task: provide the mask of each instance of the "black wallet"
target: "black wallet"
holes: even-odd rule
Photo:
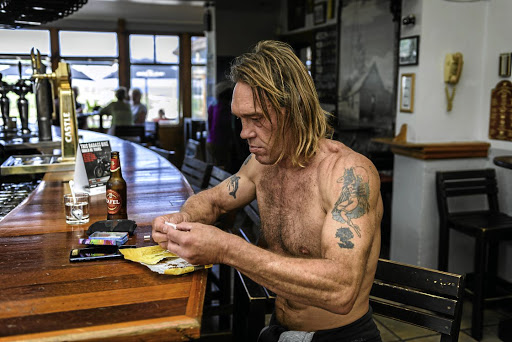
[[[137,226],[136,222],[132,220],[124,219],[118,219],[114,220],[106,220],[94,222],[87,230],[87,236],[97,231],[108,232],[128,232],[130,236],[133,234]]]

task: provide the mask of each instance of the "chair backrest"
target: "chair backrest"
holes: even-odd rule
[[[259,214],[259,209],[258,205],[257,200],[253,200],[253,201],[244,207],[244,211],[248,218],[249,218],[253,225],[259,229],[261,226],[261,220]]]
[[[149,149],[155,152],[161,156],[165,158],[172,163],[174,158],[175,152],[176,151],[163,149],[155,146],[149,146]]]
[[[250,203],[245,206],[240,212],[236,222],[239,227],[237,229],[234,233],[241,236],[246,240],[251,243],[260,247],[265,248],[267,247],[267,244],[262,237],[261,230],[261,222],[257,200],[255,199]]]
[[[114,128],[114,135],[123,139],[135,142],[145,142],[145,125],[116,125]]]
[[[192,188],[196,193],[206,188],[208,184],[208,182],[212,168],[212,165],[197,159],[188,157],[185,157],[183,163],[181,167],[181,171],[188,181]]]
[[[145,131],[148,133],[153,134],[157,134],[158,130],[158,122],[154,121],[145,121],[144,123]]]
[[[497,195],[498,191],[496,179],[496,174],[494,169],[482,169],[478,170],[450,171],[438,171],[436,174],[436,181],[437,199],[440,218],[443,219],[449,214],[448,197],[456,197],[476,195],[487,195],[489,211],[499,211],[498,199]]]
[[[211,172],[210,177],[208,183],[208,188],[214,187],[226,179],[232,176],[232,174],[224,170],[217,166],[213,166]]]
[[[195,158],[200,160],[204,160],[201,149],[199,141],[191,139],[188,139],[187,142],[185,149],[185,155],[186,157]]]
[[[457,341],[460,329],[465,281],[464,276],[396,262],[383,259],[379,259],[374,282],[370,295],[370,303],[375,313],[397,320],[435,331],[441,334],[441,341]]]
[[[145,132],[145,137],[146,141],[151,143],[155,145],[159,144],[159,123],[155,121],[146,121],[144,122]]]

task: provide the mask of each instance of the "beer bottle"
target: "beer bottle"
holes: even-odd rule
[[[110,167],[111,175],[106,185],[107,220],[122,219],[127,219],[127,192],[126,183],[122,176],[119,155],[119,151],[111,151],[111,160]]]

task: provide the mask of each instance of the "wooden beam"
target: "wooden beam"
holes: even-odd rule
[[[119,86],[127,87],[125,89],[130,89],[131,78],[130,71],[130,63],[129,58],[130,54],[129,47],[129,35],[126,30],[126,23],[124,19],[119,19],[117,26],[117,32],[118,46],[119,50],[118,52],[119,70],[118,74],[119,78]]]
[[[183,118],[190,118],[192,115],[191,86],[191,39],[190,34],[187,33],[180,35],[180,96],[180,110]],[[181,124],[184,121],[180,120]]]

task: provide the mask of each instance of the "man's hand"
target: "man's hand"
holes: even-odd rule
[[[152,236],[153,240],[159,244],[163,248],[167,248],[167,231],[169,228],[173,229],[172,226],[165,224],[167,222],[171,223],[176,224],[183,222],[187,220],[186,216],[182,213],[174,213],[171,214],[160,216],[154,219],[152,223]]]
[[[171,225],[165,225],[167,229],[166,240],[165,246],[159,243],[162,247],[179,256],[189,262],[195,265],[211,264],[222,263],[225,252],[226,240],[231,234],[225,232],[213,226],[189,222],[178,223],[175,230]]]

